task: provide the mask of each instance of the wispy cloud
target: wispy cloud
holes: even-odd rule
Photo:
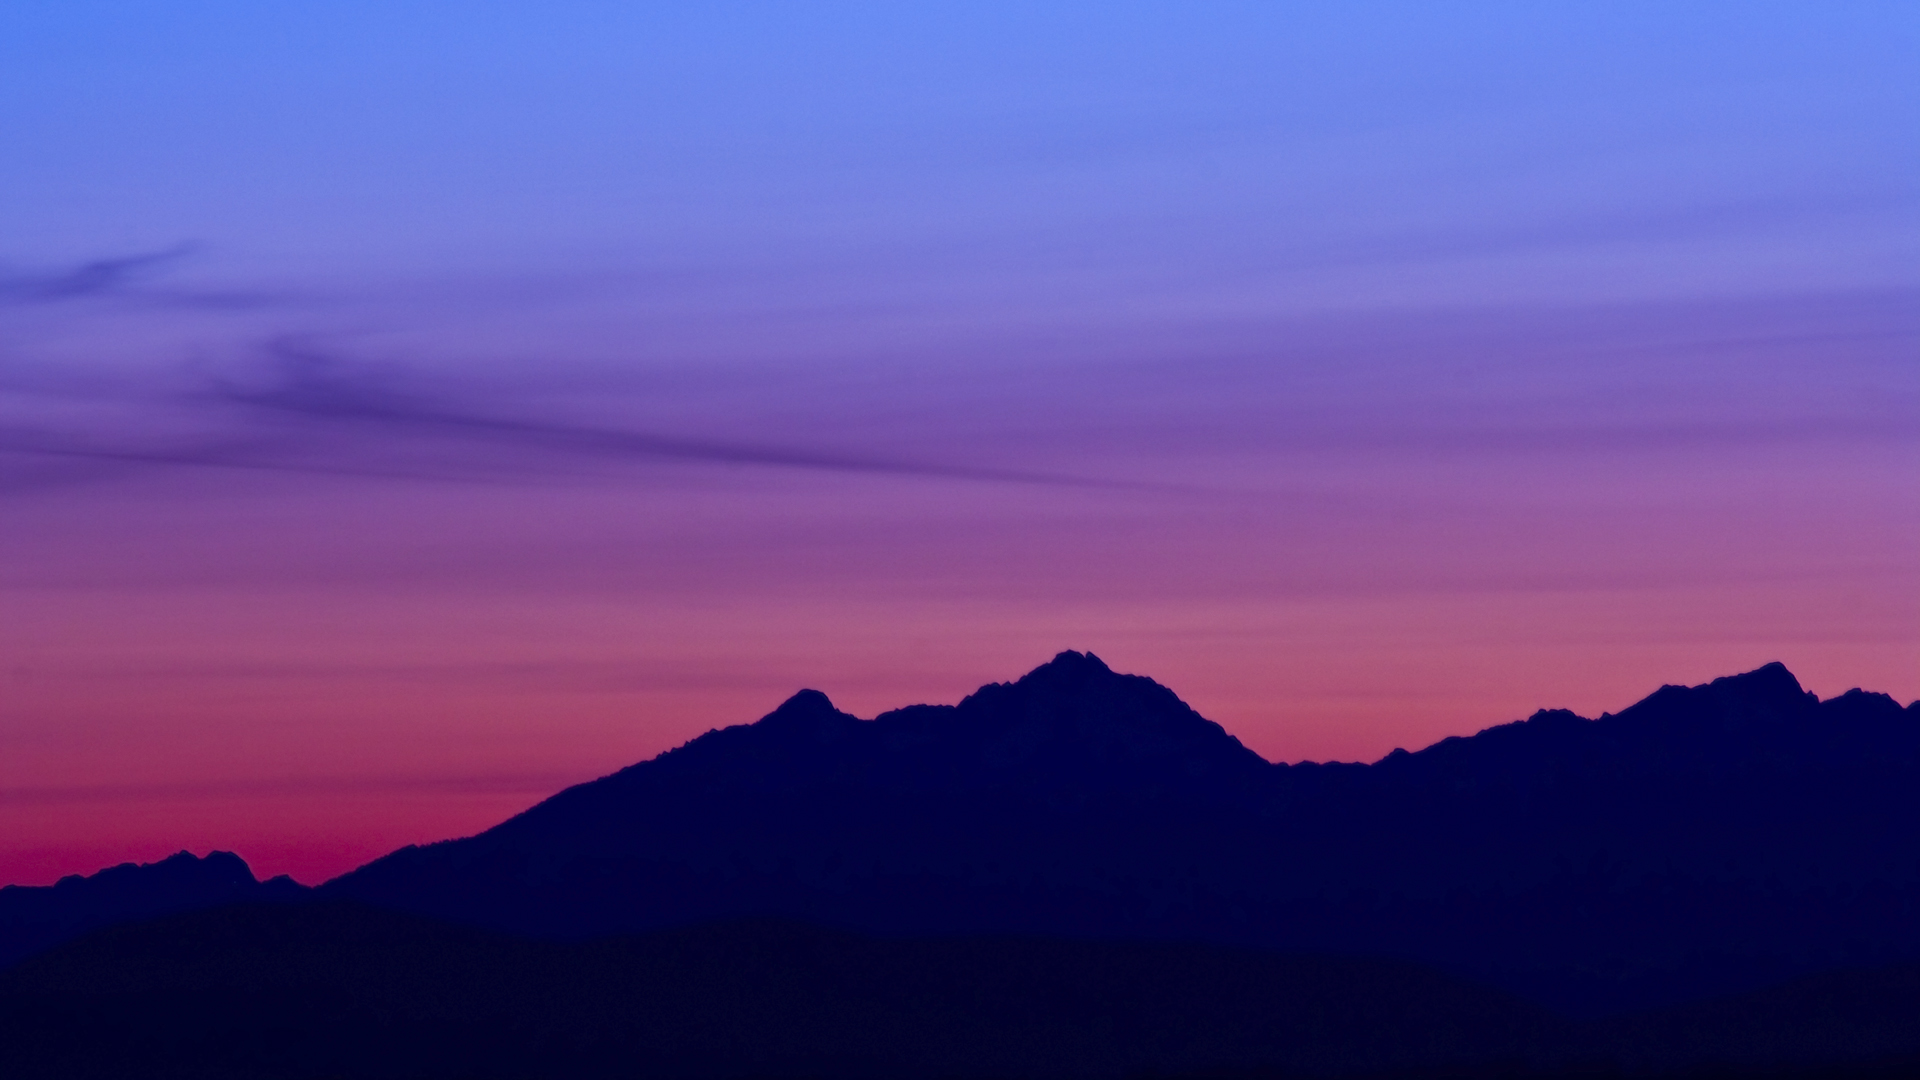
[[[937,463],[855,452],[668,436],[654,433],[463,410],[424,395],[399,393],[362,377],[327,356],[282,341],[270,347],[283,375],[278,385],[258,390],[225,385],[218,392],[225,400],[257,410],[339,426],[355,425],[406,435],[441,436],[509,447],[618,460],[662,460],[1028,483],[1083,484],[1097,481],[1051,474]]]
[[[0,491],[30,489],[100,479],[142,468],[240,469],[369,477],[510,480],[624,463],[701,464],[999,483],[1110,487],[1136,486],[1120,481],[907,457],[853,449],[667,434],[528,414],[500,401],[477,408],[445,385],[415,371],[402,381],[289,338],[267,344],[263,362],[245,373],[224,375],[185,397],[155,397],[148,405],[184,416],[198,434],[138,437],[119,433],[112,424],[0,424],[0,472]]]
[[[180,244],[158,251],[94,260],[49,273],[0,276],[0,298],[17,302],[56,302],[98,295],[124,289],[130,284],[190,254],[195,245]]]
[[[198,243],[182,242],[162,249],[90,260],[68,266],[36,271],[0,271],[0,304],[17,306],[67,303],[99,299],[110,299],[167,307],[208,308],[243,308],[264,305],[278,299],[273,294],[257,291],[155,285],[154,281],[201,250]]]
[[[1315,464],[1344,460],[1384,477],[1391,461],[1717,453],[1797,443],[1912,441],[1911,291],[1682,303],[1227,318],[1144,306],[1111,326],[1097,313],[1067,311],[990,333],[963,326],[968,301],[931,288],[881,312],[834,309],[806,324],[780,322],[775,303],[868,296],[865,278],[797,291],[801,273],[765,278],[586,275],[519,291],[482,280],[370,287],[306,309],[192,310],[142,304],[63,304],[60,300],[160,294],[153,282],[194,250],[187,246],[0,281],[17,333],[0,345],[0,492],[17,493],[189,469],[523,485],[721,469],[1104,489],[1321,498],[1330,494]]]

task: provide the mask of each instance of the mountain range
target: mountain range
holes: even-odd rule
[[[1832,966],[1920,957],[1920,710],[1857,691],[1821,703],[1778,664],[1694,688],[1666,687],[1626,710],[1591,720],[1558,710],[1365,765],[1271,765],[1149,678],[1116,674],[1093,656],[1066,652],[1014,683],[989,685],[954,706],[914,706],[860,721],[808,690],[756,723],[712,732],[660,757],[566,791],[475,837],[397,851],[322,886],[319,893],[516,933],[579,939],[737,916],[774,916],[891,935],[981,933],[1189,941],[1405,957],[1451,969],[1579,1014],[1648,1007],[1749,988]]]
[[[38,953],[0,973],[1,1028],[62,997],[47,986],[99,985],[103,949],[148,963],[186,930],[237,950],[230,921],[284,927],[316,918],[327,934],[469,935],[470,952],[506,949],[560,984],[579,985],[567,965],[586,964],[613,998],[661,999],[654,983],[607,981],[606,950],[649,950],[703,925],[729,942],[744,934],[771,954],[862,956],[872,978],[823,977],[841,1006],[891,979],[911,1001],[932,992],[901,972],[946,971],[946,987],[1008,987],[1005,965],[1033,974],[1039,950],[1075,971],[1115,964],[1145,980],[1122,1011],[1166,1013],[1146,987],[1211,984],[1139,960],[1189,949],[1263,973],[1255,1000],[1295,1000],[1307,957],[1364,1000],[1399,1004],[1364,1027],[1407,1053],[1311,1055],[1314,1039],[1272,1018],[1218,1036],[1219,1054],[1118,1056],[1106,1072],[1268,1066],[1306,1073],[1430,1066],[1471,1043],[1479,1060],[1699,1062],[1740,1056],[1703,1048],[1701,1031],[1801,1031],[1785,1021],[1754,1027],[1768,1008],[1807,1018],[1852,993],[1867,1000],[1766,1061],[1843,1061],[1848,1047],[1920,1054],[1862,1018],[1920,1000],[1920,707],[1858,690],[1821,702],[1778,663],[1695,687],[1665,687],[1635,705],[1592,720],[1557,710],[1367,764],[1269,764],[1151,679],[1115,673],[1091,654],[1065,652],[1016,682],[989,685],[954,706],[912,706],[862,721],[805,690],[756,723],[713,731],[661,756],[567,790],[478,836],[400,850],[309,891],[288,881],[257,882],[233,856],[181,857],[36,889],[0,888],[0,964]],[[885,1055],[839,1059],[782,1042],[784,1057],[730,1059],[740,1068],[922,1074],[931,1066]],[[1005,1023],[949,1005],[940,1021],[894,1017],[891,1028],[939,1040],[1010,1039]],[[554,1019],[541,1037],[579,1048],[596,1040]],[[766,1019],[744,1005],[726,1022],[764,1031]],[[1322,1021],[1322,1041],[1348,1047],[1353,1030]],[[902,960],[943,940],[978,946]],[[1448,1001],[1481,1019],[1435,1019]],[[1260,1041],[1290,1030],[1291,1057]],[[762,1001],[735,979],[728,1000]],[[486,1009],[521,1000],[503,989]],[[197,1000],[179,986],[165,1001]]]

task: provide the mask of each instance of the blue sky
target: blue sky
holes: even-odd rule
[[[1393,285],[1441,300],[1506,301],[1517,288],[1565,298],[1907,283],[1913,269],[1917,21],[1904,5],[1276,5],[702,5],[78,4],[18,6],[0,19],[0,78],[14,160],[1,182],[10,263],[43,266],[199,242],[202,273],[435,274],[576,266],[905,265],[916,276],[1022,275],[1177,293],[1193,274],[1254,280],[1333,265],[1400,302]],[[1466,263],[1469,282],[1410,281],[1407,263]]]

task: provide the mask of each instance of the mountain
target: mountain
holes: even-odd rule
[[[1895,963],[1920,954],[1920,708],[1858,691],[1821,703],[1777,663],[1695,688],[1666,687],[1630,708],[1590,720],[1559,710],[1366,765],[1270,765],[1149,678],[1114,673],[1092,655],[1066,652],[1014,683],[988,685],[955,706],[913,706],[861,721],[806,690],[757,723],[711,732],[655,759],[565,791],[479,836],[395,852],[321,887],[320,894],[512,933],[577,940],[735,917],[777,917],[888,935],[1009,934],[1191,942],[1404,957],[1491,983],[1576,1014],[1619,1013],[1736,992],[1828,968]]]
[[[581,937],[725,917],[773,915],[894,932],[972,930],[1150,936],[1164,919],[1135,905],[1141,872],[1173,891],[1154,901],[1155,908],[1206,902],[1177,883],[1246,855],[1234,838],[1256,842],[1245,815],[1264,790],[1274,768],[1149,679],[1116,675],[1092,657],[1065,654],[1015,684],[988,686],[956,706],[914,706],[866,722],[836,710],[822,693],[802,691],[758,723],[710,733],[660,757],[566,791],[474,839],[399,851],[326,885],[325,893],[521,932]]]
[[[301,898],[308,890],[285,876],[259,882],[245,862],[234,853],[215,851],[200,859],[184,850],[153,864],[122,864],[89,876],[71,875],[50,886],[35,887],[12,885],[0,888],[0,967],[98,928],[169,914],[252,900],[285,900]]]

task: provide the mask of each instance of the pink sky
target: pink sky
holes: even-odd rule
[[[147,461],[86,478],[49,473],[13,498],[6,535],[6,753],[0,757],[0,877],[27,882],[185,849],[236,849],[260,870],[316,882],[400,844],[474,832],[560,788],[651,756],[711,727],[754,720],[799,687],[817,687],[854,714],[956,699],[985,682],[1013,678],[1063,648],[1093,649],[1118,669],[1155,676],[1271,760],[1365,760],[1558,706],[1597,716],[1667,683],[1694,683],[1780,659],[1825,697],[1855,686],[1920,697],[1913,445],[1898,373],[1912,343],[1897,305],[1746,305],[1469,319],[1281,327],[1283,350],[1355,351],[1304,391],[1288,364],[1140,362],[1112,378],[1043,365],[978,386],[967,369],[921,372],[902,388],[841,375],[828,386],[685,393],[670,410],[720,441],[863,446],[877,457],[1074,478],[1056,481],[602,456],[512,433],[450,431],[414,421],[292,417],[300,438],[261,457],[214,465]],[[1411,355],[1470,355],[1484,383],[1437,418],[1425,410],[1447,381],[1390,383]],[[433,406],[424,381],[408,391],[419,408],[518,415],[509,394]],[[1546,367],[1568,342],[1618,357],[1603,375]],[[541,422],[613,406],[556,394],[540,405]],[[1757,377],[1700,388],[1702,369],[1736,361]],[[1852,341],[1816,332],[1822,319],[1868,326],[1885,328]],[[873,403],[915,397],[912,422]],[[1609,398],[1591,382],[1630,383]]]

